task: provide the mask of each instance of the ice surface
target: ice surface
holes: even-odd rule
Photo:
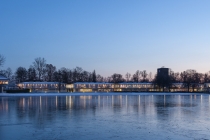
[[[206,94],[176,93],[96,93],[39,93],[24,94],[0,94],[0,139],[69,139],[73,140],[88,139],[112,139],[116,140],[129,139],[179,139],[183,140],[190,139],[210,139],[210,96]]]

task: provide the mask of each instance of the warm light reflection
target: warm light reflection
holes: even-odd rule
[[[71,99],[73,97],[69,96],[70,100],[69,98],[70,102],[70,109],[72,104]]]
[[[112,94],[112,108],[114,104],[114,100],[113,102],[114,99]]]
[[[178,106],[182,105],[181,104],[181,96],[179,94],[178,99],[179,102],[177,103],[179,103]]]
[[[84,109],[86,106],[86,98],[82,98],[83,100]]]
[[[57,95],[56,98],[56,109],[58,105]]]
[[[202,94],[200,98],[201,102],[202,104],[203,98]]]
[[[209,107],[210,105],[210,94],[209,96]]]
[[[192,107],[192,95],[190,95],[190,103]]]
[[[8,99],[1,99],[0,102],[0,111],[3,111],[8,112]]]
[[[98,105],[100,108],[100,96],[98,96]]]
[[[39,100],[40,104],[40,108],[42,104],[42,97],[40,95],[40,102]]]
[[[166,99],[164,94],[164,96],[164,107],[165,105]]]
[[[25,107],[25,98],[23,98],[22,102],[22,106]]]
[[[66,108],[68,105],[68,100],[66,95]]]
[[[149,116],[150,115],[156,115],[159,113],[164,112],[167,108],[174,107],[179,107],[177,108],[173,108],[172,112],[177,109],[178,116],[184,111],[182,107],[193,107],[195,103],[204,107],[204,104],[207,103],[205,107],[210,107],[210,95],[187,95],[189,96],[175,95],[172,96],[168,95],[138,95],[133,96],[125,95],[117,95],[105,96],[101,95],[99,96],[63,96],[47,97],[43,96],[33,97],[34,96],[28,97],[21,97],[14,100],[18,101],[8,103],[8,98],[0,98],[0,111],[8,111],[15,102],[18,109],[24,111],[30,111],[37,112],[34,110],[38,109],[42,113],[51,111],[52,110],[69,110],[69,114],[76,109],[81,109],[85,112],[90,109],[94,109],[94,111],[101,109],[104,111],[113,110],[111,109],[117,110],[119,109],[123,111],[123,113],[131,113],[137,111],[139,115],[143,113]],[[200,96],[199,100],[195,100],[196,96]],[[170,117],[174,117],[172,113],[171,115]],[[164,110],[161,108],[164,107]],[[176,114],[174,114],[176,116],[177,118]]]
[[[128,107],[127,104],[127,94],[126,97],[126,109]]]
[[[120,97],[120,106],[122,106],[122,95],[118,96]]]
[[[92,99],[92,96],[80,96],[80,99]]]

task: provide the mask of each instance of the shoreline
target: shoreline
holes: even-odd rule
[[[0,97],[13,97],[30,96],[115,96],[119,95],[126,96],[127,94],[127,96],[144,95],[142,96],[155,95],[153,96],[158,95],[208,95],[208,93],[196,93],[176,92],[172,93],[166,92],[143,92],[139,93],[133,92],[108,92],[110,93],[104,92],[96,92],[98,93],[91,92],[85,93],[77,92],[71,93],[67,92],[65,93],[0,93]]]

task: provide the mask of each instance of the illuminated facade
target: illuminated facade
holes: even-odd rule
[[[72,84],[68,84],[56,82],[23,82],[16,85],[21,89],[30,89],[30,92],[155,92],[159,91],[159,88],[152,83],[114,83],[86,82],[79,82]],[[174,83],[169,87],[171,88],[164,91],[168,92],[187,92],[188,90],[184,84],[182,83]],[[190,92],[210,92],[210,83],[205,83],[203,84],[198,84],[198,86],[193,90],[192,85],[190,88]]]
[[[8,79],[5,77],[1,75],[0,76],[0,92],[3,92],[4,88],[8,85],[9,79]]]
[[[159,88],[152,83],[151,82],[149,83],[103,83],[83,82],[79,82],[77,83],[71,84],[67,84],[66,87],[67,89],[71,89],[72,92],[155,92],[159,91]],[[169,87],[171,88],[164,91],[168,92],[187,92],[188,90],[184,84],[182,83],[174,83]],[[190,92],[201,92],[206,91],[205,85],[208,86],[210,92],[210,83],[206,83],[204,84],[198,84],[198,86],[193,90],[192,85],[190,88]]]
[[[22,89],[30,89],[30,92],[60,92],[58,91],[62,92],[65,92],[66,90],[66,84],[57,82],[21,82],[23,83],[19,83],[17,86]]]
[[[80,83],[74,83],[73,86],[73,91],[76,92],[132,92],[151,91],[155,91],[153,83],[96,83],[90,83],[86,82],[82,83],[82,82]]]

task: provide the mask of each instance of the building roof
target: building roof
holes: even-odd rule
[[[136,84],[152,84],[154,83],[146,82],[145,83],[143,82],[135,83],[131,82],[127,82],[123,83],[125,82],[120,83],[116,83],[102,82],[77,82],[73,84],[131,84],[129,85],[133,84],[131,85]]]
[[[0,80],[8,81],[9,79],[2,75],[0,75]]]
[[[60,83],[58,82],[22,82],[19,84],[58,84]],[[61,83],[59,84],[64,84],[65,83]]]

